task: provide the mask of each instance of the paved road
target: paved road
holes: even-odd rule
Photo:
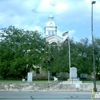
[[[39,91],[41,92],[33,91],[35,92],[31,91],[26,91],[28,92],[24,91],[16,91],[18,92],[14,91],[0,91],[0,100],[91,100],[91,92],[50,92],[52,91],[45,92]]]

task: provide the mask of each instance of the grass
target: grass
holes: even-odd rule
[[[22,79],[4,79],[6,80],[0,79],[0,82],[23,82]],[[48,80],[33,80],[33,82],[48,82]],[[53,80],[50,80],[50,82],[53,82]],[[27,80],[24,81],[27,82]]]
[[[7,79],[3,80],[5,79],[0,79],[0,82],[22,82],[22,79]],[[44,79],[46,80],[41,80],[43,79],[39,80],[33,79],[33,82],[48,82],[48,80]],[[93,83],[93,81],[84,79],[79,80],[82,81],[84,83]],[[100,80],[96,81],[96,82],[100,84]],[[53,80],[50,80],[50,82],[53,82]],[[65,80],[61,80],[62,81],[67,81]],[[27,82],[27,81],[28,80],[24,81]],[[59,81],[60,83],[60,79]]]

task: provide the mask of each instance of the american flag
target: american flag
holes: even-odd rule
[[[67,35],[68,34],[68,30],[66,33],[65,31],[62,35],[63,37]]]
[[[68,36],[64,41],[64,44],[67,40],[68,42]]]

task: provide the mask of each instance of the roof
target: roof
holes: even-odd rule
[[[49,20],[46,24],[46,28],[48,26],[56,27],[56,25],[54,21],[53,20],[53,16],[51,15],[49,16]]]
[[[51,35],[45,38],[48,40],[52,38],[56,38],[62,40],[64,38],[62,38],[57,35]]]

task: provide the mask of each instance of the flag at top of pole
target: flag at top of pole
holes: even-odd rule
[[[64,32],[62,35],[63,37],[67,35],[68,35],[68,31]]]
[[[65,32],[61,35],[65,38],[63,38],[65,44],[66,41],[68,41],[68,37],[69,39],[68,34],[70,32],[67,31]]]

